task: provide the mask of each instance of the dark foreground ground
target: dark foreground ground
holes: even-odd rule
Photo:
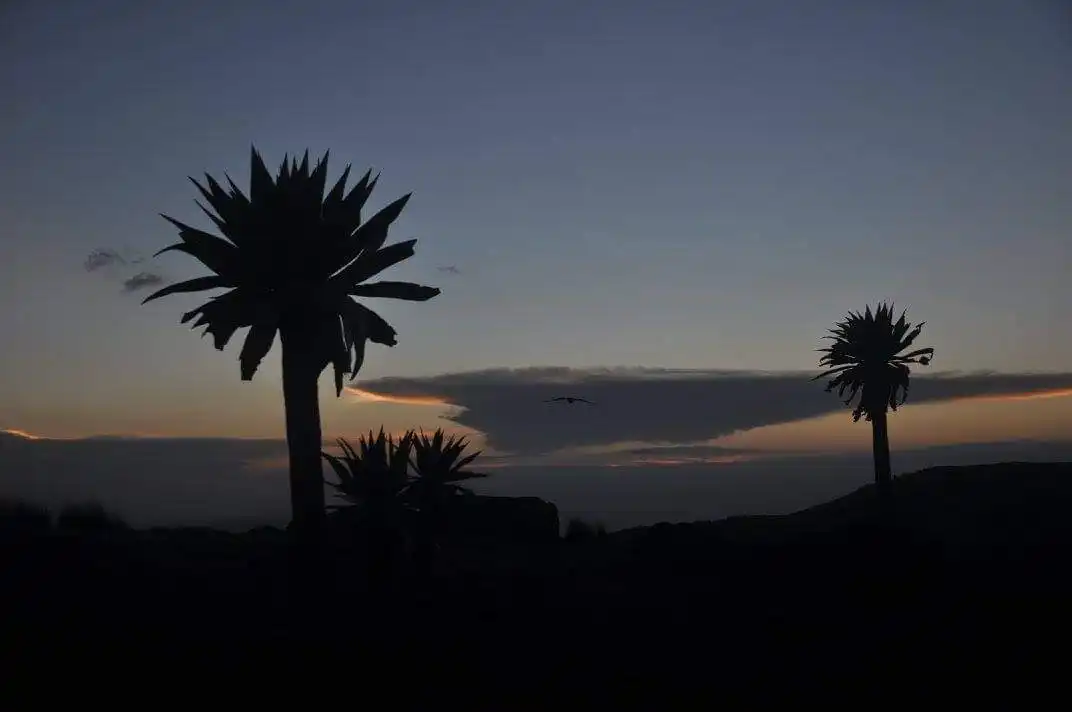
[[[870,488],[792,515],[649,527],[524,547],[489,541],[477,550],[452,553],[431,579],[403,570],[382,592],[369,591],[360,562],[344,546],[325,553],[318,580],[297,579],[285,534],[270,528],[237,535],[207,530],[116,531],[87,534],[11,527],[1,535],[3,659],[68,671],[56,659],[80,659],[78,665],[162,665],[162,659],[239,667],[267,657],[305,667],[324,687],[446,680],[458,688],[508,689],[530,701],[555,688],[615,696],[658,686],[675,699],[727,699],[742,692],[754,700],[774,695],[812,706],[816,694],[865,687],[882,699],[908,692],[971,701],[1012,688],[1020,702],[1065,684],[1072,601],[1072,464],[1008,464],[965,468],[936,468],[898,478],[894,519],[878,523]]]

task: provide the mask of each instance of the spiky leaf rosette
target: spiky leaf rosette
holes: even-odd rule
[[[811,380],[830,378],[825,390],[830,393],[836,389],[845,404],[852,405],[855,398],[860,396],[853,412],[854,422],[865,416],[869,422],[875,413],[883,411],[888,407],[894,410],[906,400],[909,388],[910,371],[909,364],[929,365],[933,357],[934,348],[923,348],[904,353],[920,334],[925,321],[914,326],[906,320],[906,311],[894,322],[892,304],[881,303],[873,314],[869,305],[863,314],[851,311],[845,320],[837,323],[825,338],[834,341],[829,347],[819,349],[823,354],[819,365],[828,369]]]
[[[413,440],[412,433],[407,433],[396,442],[392,436],[385,434],[382,426],[377,437],[370,431],[367,436],[361,434],[356,448],[343,438],[336,440],[344,456],[339,457],[326,452],[321,454],[335,472],[339,482],[328,482],[336,491],[336,495],[358,505],[381,503],[398,497],[410,482],[409,465]]]
[[[355,378],[363,362],[366,341],[392,346],[396,344],[396,329],[353,297],[392,298],[423,302],[439,294],[440,289],[411,283],[386,281],[366,283],[368,279],[413,255],[416,239],[385,245],[389,227],[398,217],[411,195],[404,195],[362,222],[361,212],[378,179],[368,172],[347,192],[349,165],[326,195],[327,152],[310,171],[307,151],[301,161],[284,159],[274,179],[256,149],[252,148],[249,196],[245,195],[227,176],[227,190],[206,173],[206,186],[190,178],[212,210],[197,202],[224,237],[204,232],[164,215],[178,229],[181,241],[157,252],[181,251],[200,261],[212,274],[167,286],[144,299],[143,304],[167,295],[223,288],[228,290],[182,316],[181,321],[212,335],[216,348],[222,350],[239,328],[249,327],[239,358],[242,380],[251,380],[281,327],[299,335],[323,367],[334,364],[336,394],[341,393],[344,374]]]
[[[413,454],[411,462],[415,475],[413,486],[419,489],[437,489],[444,493],[461,492],[465,490],[458,483],[470,479],[487,477],[487,474],[464,469],[478,457],[482,451],[478,451],[462,456],[469,443],[466,437],[453,435],[447,436],[438,428],[431,437],[422,432],[413,435]]]

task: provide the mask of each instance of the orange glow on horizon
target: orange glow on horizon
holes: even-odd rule
[[[1068,440],[1068,424],[1072,416],[1072,389],[1049,390],[995,395],[982,395],[919,403],[910,401],[890,416],[891,435],[899,447],[922,447],[1017,440]],[[840,452],[865,451],[871,449],[871,428],[863,421],[854,424],[846,409],[812,418],[736,432],[711,441],[706,444],[774,452]]]
[[[449,406],[453,404],[441,398],[433,396],[400,396],[377,393],[353,387],[345,387],[344,390],[350,394],[356,396],[360,400],[370,402],[380,402],[396,404],[430,406]]]
[[[685,465],[713,464],[732,464],[752,460],[754,457],[743,455],[723,455],[707,457],[685,457],[675,458],[671,457],[661,458],[641,458],[626,463],[627,466],[657,466],[661,467]]]
[[[243,462],[241,466],[245,469],[256,471],[265,472],[286,471],[289,467],[289,457],[285,456],[278,456],[250,459]]]
[[[22,430],[16,429],[0,429],[0,433],[11,435],[28,440],[41,440],[43,438]]]
[[[1060,389],[1036,391],[1006,394],[988,394],[967,396],[950,399],[943,402],[986,401],[1016,401],[1035,400],[1066,397],[1072,396],[1072,388]]]

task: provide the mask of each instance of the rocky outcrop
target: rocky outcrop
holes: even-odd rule
[[[554,503],[535,497],[501,497],[474,495],[465,495],[454,498],[448,510],[445,524],[447,536],[451,538],[474,539],[489,539],[516,544],[539,544],[558,541],[560,534],[559,512]]]

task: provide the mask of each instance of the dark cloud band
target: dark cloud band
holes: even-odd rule
[[[502,369],[446,374],[424,378],[386,378],[363,382],[362,389],[385,395],[439,397],[461,408],[450,417],[460,425],[483,432],[494,449],[527,455],[567,448],[605,445],[622,442],[697,442],[748,429],[809,418],[844,409],[837,397],[824,391],[822,382],[811,382],[812,373],[772,373],[646,368],[612,368],[592,370],[551,367],[544,368]],[[1072,388],[1072,373],[1043,374],[949,373],[914,377],[908,403],[922,403],[961,398]],[[574,394],[594,401],[597,406],[583,407],[543,402],[550,397]]]

